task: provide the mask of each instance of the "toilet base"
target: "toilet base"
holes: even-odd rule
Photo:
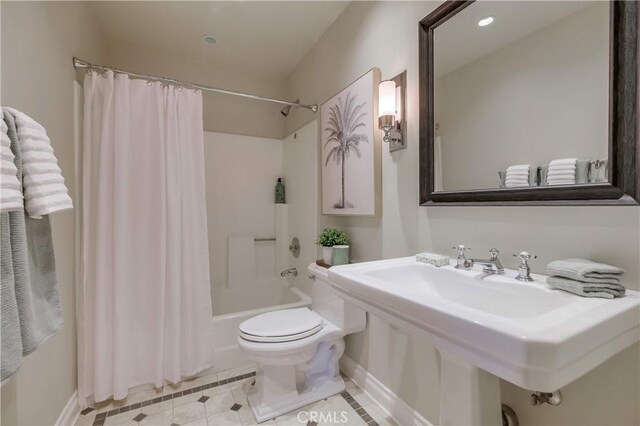
[[[300,393],[296,391],[280,396],[277,401],[272,400],[266,405],[263,397],[258,391],[258,387],[254,386],[247,396],[248,403],[258,423],[273,419],[281,415],[285,414],[312,403],[329,397],[339,393],[345,390],[345,383],[341,376],[337,375],[338,376],[328,379],[317,387],[313,387]]]

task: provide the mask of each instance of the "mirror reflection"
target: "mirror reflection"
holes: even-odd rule
[[[592,184],[607,181],[608,168],[609,24],[609,2],[522,2],[476,1],[434,30],[434,101],[435,131],[434,155],[435,167],[434,186],[436,191],[527,187],[534,186]]]

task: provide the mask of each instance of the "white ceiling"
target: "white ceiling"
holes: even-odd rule
[[[170,53],[184,55],[217,63],[222,67],[235,68],[245,71],[262,72],[281,77],[288,76],[313,45],[348,5],[349,1],[304,1],[298,2],[276,1],[204,1],[200,2],[182,1],[157,2],[135,1],[100,1],[90,3],[109,41],[157,49]],[[219,40],[219,44],[212,46],[204,44],[201,39],[204,34],[211,34]]]
[[[434,77],[438,77],[447,74],[523,37],[572,14],[592,4],[594,1],[476,1],[439,27],[434,30]],[[477,25],[478,21],[492,15],[496,20],[490,25],[482,28]]]

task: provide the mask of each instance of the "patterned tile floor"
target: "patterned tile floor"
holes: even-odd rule
[[[257,423],[247,402],[246,395],[255,381],[255,364],[244,367],[203,376],[184,382],[177,386],[165,386],[162,390],[151,389],[130,393],[127,399],[122,401],[108,401],[82,411],[75,425],[80,426],[132,425],[177,426],[200,425],[204,426],[225,425],[256,425]],[[340,394],[317,402],[263,423],[260,425],[295,426],[355,425],[362,426],[396,426],[395,422],[359,388],[349,379],[345,377],[346,390]]]

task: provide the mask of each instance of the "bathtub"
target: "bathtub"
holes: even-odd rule
[[[272,278],[257,282],[248,289],[246,287],[213,289],[213,331],[214,353],[214,371],[225,370],[245,365],[251,362],[242,355],[237,343],[238,329],[240,324],[244,321],[259,314],[276,310],[306,307],[311,307],[311,298],[300,290],[290,285],[286,279]]]

